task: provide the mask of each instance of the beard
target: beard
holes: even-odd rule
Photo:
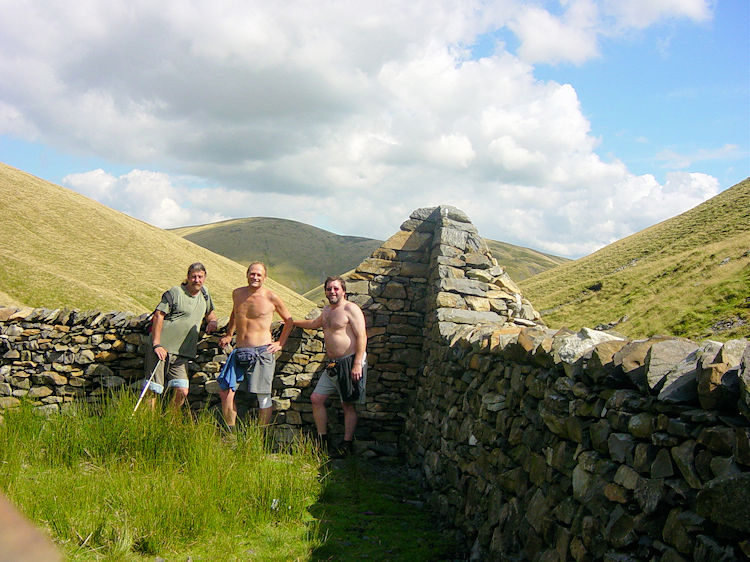
[[[340,298],[339,296],[335,295],[330,295],[332,296],[328,296],[327,298],[330,304],[335,304],[339,302]]]

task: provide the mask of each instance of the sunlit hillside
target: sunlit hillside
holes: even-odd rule
[[[116,211],[75,192],[45,181],[0,162],[0,301],[0,305],[24,305],[37,307],[118,310],[140,313],[152,310],[165,289],[184,280],[188,264],[197,261],[204,262],[208,273],[206,285],[214,298],[219,316],[227,317],[231,309],[231,290],[246,283],[245,267],[169,232],[155,227]],[[268,278],[267,285],[279,293],[295,316],[303,316],[314,306],[308,300]]]
[[[529,278],[519,283],[526,297],[541,311],[546,322],[554,327],[567,326],[573,328],[611,324],[615,330],[633,337],[668,334],[693,338],[725,339],[750,336],[750,179],[746,179],[693,209],[614,243],[591,255]]]

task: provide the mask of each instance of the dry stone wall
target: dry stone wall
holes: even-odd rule
[[[443,206],[416,210],[397,232],[346,278],[349,298],[363,308],[368,329],[368,401],[361,409],[356,442],[360,455],[403,456],[423,474],[431,505],[449,522],[472,560],[732,560],[750,556],[750,349],[746,340],[697,343],[676,338],[626,339],[607,332],[550,330],[489,251],[467,216],[456,208]],[[142,376],[143,316],[95,312],[0,308],[0,409],[16,406],[24,396],[46,413],[63,409],[74,400],[97,400],[112,389],[137,385]],[[286,439],[314,427],[309,397],[325,355],[321,333],[296,329],[277,361],[274,394],[277,438]],[[204,338],[192,370],[189,401],[194,409],[218,407],[217,375],[226,356],[217,346],[217,335]],[[339,408],[331,408],[333,438],[344,430]],[[248,411],[254,407],[254,397],[245,397],[242,404]]]

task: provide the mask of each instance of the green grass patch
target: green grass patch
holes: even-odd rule
[[[409,477],[404,466],[369,462],[356,457],[349,457],[343,460],[333,461],[323,480],[324,487],[321,499],[309,510],[319,521],[319,531],[325,540],[312,552],[312,560],[381,560],[421,562],[456,559],[456,546],[450,532],[442,530],[436,519],[424,506],[420,496],[421,489],[417,481]]]
[[[5,412],[0,428],[0,488],[28,518],[47,531],[69,560],[138,560],[158,556],[168,559],[222,559],[305,560],[318,545],[317,523],[307,510],[320,495],[319,458],[309,444],[302,439],[281,452],[270,452],[259,429],[251,424],[232,441],[222,437],[214,418],[206,413],[196,421],[179,415],[141,410],[133,417],[134,397],[126,395],[109,400],[102,406],[76,406],[65,413],[45,418],[28,405]]]

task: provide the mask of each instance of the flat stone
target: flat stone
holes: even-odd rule
[[[440,279],[437,286],[440,291],[454,292],[465,295],[471,295],[480,297],[484,297],[487,288],[487,284],[482,282],[469,279]]]
[[[406,251],[417,251],[422,250],[427,247],[432,238],[432,234],[425,232],[417,232],[399,231],[382,244],[382,248]]]
[[[674,393],[671,387],[678,391],[685,385],[679,380],[685,376],[696,380],[697,372],[697,353],[699,346],[692,341],[681,339],[670,339],[654,343],[649,350],[646,359],[646,380],[649,388],[652,392],[661,394],[664,390],[664,397]],[[697,399],[697,383],[696,381],[694,395]]]

